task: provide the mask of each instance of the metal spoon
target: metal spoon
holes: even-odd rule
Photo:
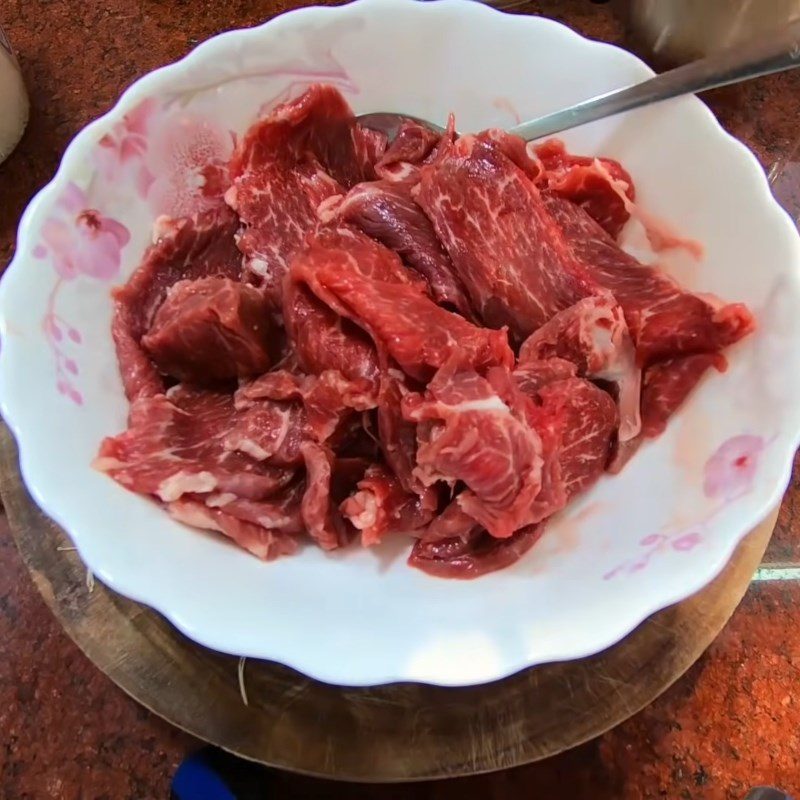
[[[699,92],[800,66],[800,18],[787,25],[738,45],[721,50],[701,59],[668,71],[635,85],[603,94],[554,113],[518,125],[509,131],[528,141],[545,137],[596,120],[678,96]],[[412,120],[425,125],[438,132],[445,130],[440,126],[413,116],[389,112],[378,112],[361,115],[357,118],[360,125],[385,132],[391,142],[403,121]]]

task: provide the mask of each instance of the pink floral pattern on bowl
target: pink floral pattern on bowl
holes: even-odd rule
[[[120,270],[122,249],[129,242],[130,234],[126,227],[119,222],[90,207],[86,193],[71,181],[53,207],[53,211],[42,226],[41,241],[34,250],[34,257],[50,260],[61,280],[71,280],[82,274],[98,280],[110,280],[117,276]]]
[[[140,103],[99,140],[92,154],[93,175],[89,187],[93,198],[104,196],[101,187],[131,187],[132,198],[144,202],[154,219],[162,214],[177,217],[190,215],[221,203],[226,181],[227,163],[234,144],[234,135],[196,114],[165,115],[159,102],[148,98]],[[58,276],[49,297],[41,328],[55,360],[56,382],[58,392],[79,406],[83,404],[83,396],[77,384],[80,370],[75,350],[83,341],[81,330],[57,311],[58,299],[63,283],[81,276],[110,283],[120,275],[124,247],[130,242],[130,233],[122,223],[91,206],[88,193],[71,181],[55,203],[41,230],[40,239],[32,251],[35,258],[49,262]]]
[[[102,281],[113,281],[120,273],[123,250],[130,240],[129,230],[117,220],[91,206],[89,198],[108,200],[125,186],[131,191],[127,201],[140,201],[154,221],[158,216],[183,217],[204,211],[224,202],[223,195],[228,186],[227,165],[236,142],[236,133],[221,126],[207,116],[184,108],[197,91],[183,95],[181,103],[147,98],[136,105],[98,141],[91,154],[92,175],[87,191],[70,181],[45,222],[33,252],[35,258],[48,261],[58,276],[49,297],[41,328],[54,357],[58,392],[80,406],[84,398],[77,385],[80,370],[75,350],[84,341],[80,330],[58,313],[57,305],[62,283],[83,276]],[[319,67],[287,66],[245,77],[262,79],[280,77],[285,88],[262,105],[262,113],[298,93],[315,81],[330,82],[351,95],[359,90],[328,49],[323,52]]]
[[[669,532],[652,533],[642,538],[638,544],[645,550],[641,554],[618,565],[603,576],[605,581],[625,574],[632,574],[645,569],[656,554],[670,550],[678,552],[689,552],[702,543],[711,523],[724,508],[750,492],[753,488],[761,455],[770,442],[760,436],[743,434],[727,439],[707,460],[704,469],[703,490],[706,497],[719,502],[705,517],[692,525]]]
[[[746,434],[730,438],[720,446],[706,463],[703,488],[705,496],[722,501],[726,504],[750,492],[753,486],[760,457],[768,443],[760,436]]]
[[[55,359],[56,383],[58,392],[80,406],[84,399],[75,382],[79,374],[79,365],[70,351],[82,343],[84,337],[77,328],[57,313],[56,305],[59,292],[63,284],[81,276],[100,281],[110,281],[117,277],[121,266],[123,249],[130,241],[130,233],[122,223],[90,207],[87,195],[74,182],[69,182],[64,191],[53,205],[51,213],[42,226],[40,242],[34,247],[33,254],[35,258],[48,261],[58,276],[49,295],[46,313],[42,322],[42,330]]]
[[[153,215],[184,216],[208,209],[221,202],[226,185],[227,165],[235,140],[235,134],[206,118],[188,112],[170,113],[158,102],[148,98],[135,107],[107,134],[101,138],[94,152],[94,166],[98,177],[106,184],[122,183],[131,185],[139,198],[147,203]]]
[[[140,103],[107,133],[100,139],[94,152],[94,164],[98,173],[104,180],[124,185],[132,185],[138,197],[145,198],[154,178],[143,159],[148,147],[147,137],[151,124],[151,120],[158,108],[158,101],[149,97]]]

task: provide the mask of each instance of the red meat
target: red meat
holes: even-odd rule
[[[225,198],[237,212],[245,226],[238,243],[247,260],[247,267],[258,278],[276,305],[280,304],[284,276],[292,256],[301,246],[307,233],[317,226],[316,208],[323,200],[361,181],[375,178],[373,165],[385,149],[385,137],[358,127],[348,105],[339,92],[331,87],[316,85],[300,97],[277,108],[250,128],[237,147],[229,165],[233,183]]]
[[[113,334],[126,393],[131,401],[128,430],[103,442],[95,465],[130,490],[157,499],[174,518],[192,526],[219,532],[264,560],[293,553],[304,536],[326,551],[341,548],[358,536],[365,547],[402,532],[416,538],[408,563],[432,575],[471,578],[508,566],[533,546],[548,518],[607,471],[617,471],[645,438],[657,436],[709,367],[725,368],[723,349],[749,333],[755,324],[746,307],[687,292],[657,268],[644,267],[613,241],[630,213],[638,216],[651,240],[666,246],[680,241],[635,207],[631,178],[615,161],[569,155],[558,142],[532,145],[499,129],[457,138],[452,115],[442,136],[408,121],[388,149],[383,135],[360,128],[344,98],[332,87],[317,86],[256,122],[236,146],[229,170],[214,169],[223,182],[229,174],[228,204],[188,219],[158,221],[157,238],[126,286],[116,289]],[[169,390],[162,375],[183,381]]]
[[[577,367],[573,362],[558,358],[550,358],[540,361],[528,361],[524,363],[518,363],[513,372],[514,381],[523,393],[534,397],[540,388],[554,381],[566,379],[577,375]]]
[[[308,533],[315,542],[324,550],[331,550],[347,544],[346,533],[339,517],[339,510],[331,501],[331,482],[335,456],[331,450],[309,440],[300,446],[306,467],[306,488],[302,499],[301,510],[302,519]]]
[[[356,492],[342,503],[341,511],[360,532],[363,546],[370,546],[378,543],[388,534],[400,532],[411,533],[428,524],[437,511],[437,492],[431,488],[424,490],[421,495],[406,491],[396,476],[381,465],[372,465],[358,484]]]
[[[192,527],[220,532],[241,547],[264,560],[273,560],[281,556],[295,554],[299,544],[297,536],[280,527],[267,527],[263,524],[241,519],[218,508],[210,507],[198,500],[190,499],[182,499],[166,504],[167,512],[176,520]]]
[[[561,140],[551,139],[534,147],[535,156],[540,160],[541,172],[537,179],[539,185],[583,208],[611,237],[616,238],[630,217],[626,203],[611,181],[617,184],[632,203],[635,199],[635,187],[630,175],[618,162],[607,158],[593,158],[569,154]]]
[[[655,438],[664,432],[669,419],[679,408],[707,371],[712,367],[723,373],[727,367],[725,357],[718,353],[700,353],[666,360],[649,367],[644,374],[641,405],[642,427],[640,435],[634,439],[618,445],[614,450],[608,469],[613,473],[618,473],[636,452],[643,441],[648,438]]]
[[[316,375],[331,369],[340,372],[350,379],[365,379],[376,384],[379,372],[377,352],[368,335],[352,321],[342,317],[317,298],[302,282],[288,282],[284,294],[284,322],[297,361],[306,372]]]
[[[418,169],[432,153],[441,140],[441,135],[431,129],[412,120],[406,120],[400,127],[395,137],[375,167],[377,173],[380,177],[393,182],[406,182],[415,180],[418,174]]]
[[[577,262],[562,232],[549,213],[539,192],[525,173],[505,155],[497,142],[469,136],[459,139],[441,159],[423,169],[416,198],[431,220],[440,239],[451,257],[456,273],[466,288],[473,307],[486,324],[492,327],[508,326],[513,337],[520,341],[546,322],[555,314],[596,291],[596,286]]]
[[[237,280],[241,277],[241,255],[234,245],[234,235],[239,223],[233,213],[223,206],[203,213],[192,219],[187,218],[171,221],[161,220],[157,227],[155,244],[148,249],[141,264],[125,285],[114,290],[114,312],[112,334],[116,348],[119,367],[126,395],[130,400],[163,392],[164,384],[156,368],[141,347],[142,337],[147,333],[168,290],[179,281],[215,277]]]
[[[402,412],[402,399],[409,391],[403,374],[390,369],[383,376],[377,414],[379,442],[385,461],[394,473],[405,490],[419,494],[423,493],[424,487],[414,475],[416,464],[416,424],[405,419]]]
[[[321,300],[310,289],[318,291],[320,287],[306,284],[315,282],[314,276],[325,264],[335,269],[399,283],[411,282],[412,278],[395,254],[354,229],[341,228],[324,230],[310,238],[306,247],[294,260],[284,296],[284,320],[299,363],[305,371],[315,374],[333,368],[350,379],[363,378],[378,383],[378,355],[367,333],[349,317],[349,312],[338,303],[332,295],[323,291]]]
[[[701,297],[685,290],[658,268],[645,266],[619,248],[603,229],[583,210],[569,201],[551,196],[545,198],[546,205],[575,254],[599,285],[612,292],[623,309],[627,323],[636,345],[638,361],[643,366],[679,355],[716,352],[738,341],[755,328],[754,318],[747,308],[740,304],[727,305],[707,295]]]
[[[357,185],[343,198],[328,206],[324,219],[336,219],[356,225],[362,231],[398,254],[406,264],[426,280],[429,293],[436,302],[450,307],[469,318],[472,314],[465,289],[456,275],[451,262],[436,234],[429,219],[412,197],[410,187],[405,183],[378,182]]]
[[[364,379],[349,381],[341,374],[331,369],[316,376],[300,375],[284,370],[275,370],[241,386],[235,396],[236,408],[243,409],[258,405],[259,401],[301,401],[304,409],[306,423],[316,441],[321,442],[333,436],[343,419],[351,411],[366,411],[375,407],[378,401],[370,383]]]
[[[253,404],[237,413],[223,441],[224,448],[246,454],[255,461],[264,462],[283,467],[297,466],[303,463],[301,448],[304,442],[313,437],[307,422],[307,416],[302,403],[265,400]]]
[[[561,418],[561,437],[558,458],[565,496],[565,501],[592,485],[604,471],[609,460],[618,422],[616,405],[610,395],[582,378],[571,378],[551,383],[539,390],[539,397],[546,407],[550,406]]]
[[[541,536],[544,531],[544,522],[520,529],[507,539],[497,539],[478,528],[465,539],[458,538],[429,542],[420,540],[413,547],[408,563],[432,576],[445,578],[472,579],[510,566],[528,552]]]
[[[546,459],[540,434],[500,396],[490,382],[475,372],[451,372],[443,370],[430,384],[424,397],[411,395],[405,398],[403,406],[405,418],[418,422],[428,421],[432,423],[418,449],[415,474],[425,486],[442,481],[454,486],[461,481],[468,488],[457,497],[460,507],[496,537],[505,539],[521,527],[537,520],[530,519],[534,503],[542,488],[542,470]],[[525,403],[521,393],[515,401]]]
[[[215,381],[261,374],[272,365],[269,350],[272,333],[267,304],[262,295],[251,286],[226,278],[205,278],[192,281],[181,281],[172,287],[157,312],[151,326],[140,342],[161,372],[180,380],[203,384]]]
[[[541,177],[543,168],[540,160],[536,154],[534,146],[520,137],[499,129],[489,129],[477,135],[476,138],[496,146],[499,150],[530,178],[534,180]]]
[[[649,438],[657,437],[665,430],[668,419],[682,404],[709,368],[715,368],[722,373],[727,367],[725,358],[717,353],[693,355],[669,360],[651,366],[645,373],[642,394],[642,435]]]
[[[425,543],[439,542],[445,540],[455,539],[468,540],[475,531],[481,528],[475,519],[465,512],[455,497],[439,515],[435,517],[419,536],[420,540]]]
[[[155,496],[166,502],[177,500],[185,494],[206,494],[218,492],[252,500],[261,500],[272,496],[284,488],[293,477],[293,471],[256,461],[244,453],[231,450],[226,445],[226,439],[236,420],[233,398],[227,393],[195,390],[179,384],[166,395],[141,398],[132,404],[128,431],[103,441],[95,465],[130,490]]]
[[[363,237],[370,247],[351,239],[344,240],[337,231],[338,240],[333,240],[333,234],[317,237],[302,255],[292,263],[290,281],[307,284],[315,295],[342,316],[347,316],[368,331],[377,345],[397,362],[407,374],[420,379],[430,378],[434,370],[451,360],[480,369],[497,364],[512,365],[513,357],[504,332],[479,328],[461,317],[438,306],[427,297],[420,283],[412,283],[395,254]]]
[[[520,349],[518,369],[529,362],[557,358],[568,360],[575,364],[581,376],[610,383],[615,386],[620,412],[619,440],[626,441],[636,436],[641,428],[640,411],[641,371],[637,365],[635,349],[621,308],[612,295],[606,293],[584,299],[554,317],[525,340]]]

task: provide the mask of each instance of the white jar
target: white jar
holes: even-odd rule
[[[27,123],[29,107],[27,95],[17,61],[12,51],[9,42],[0,26],[0,163],[9,155],[20,139]]]

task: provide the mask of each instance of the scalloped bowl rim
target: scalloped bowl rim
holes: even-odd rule
[[[781,477],[756,511],[741,519],[739,533],[697,579],[682,584],[679,590],[660,593],[656,602],[646,605],[631,604],[631,611],[603,629],[602,635],[580,647],[532,662],[529,658],[509,659],[466,681],[444,679],[409,666],[377,676],[369,668],[362,672],[353,662],[316,655],[273,653],[268,646],[254,657],[277,661],[325,683],[352,686],[366,686],[402,682],[417,682],[447,686],[463,686],[496,681],[538,664],[582,658],[599,652],[621,640],[650,615],[692,595],[718,576],[743,538],[777,506],[790,480],[794,454],[800,442],[800,413],[796,432],[779,457],[782,462]],[[35,195],[23,213],[19,226],[16,254],[0,283],[0,334],[4,338],[0,356],[0,386],[7,386],[11,380],[9,351],[15,346],[8,333],[3,309],[12,294],[14,283],[23,276],[34,219],[40,206],[64,186],[76,164],[84,158],[97,139],[139,101],[158,92],[178,71],[190,71],[195,63],[212,56],[216,49],[234,39],[243,43],[269,29],[272,35],[304,18],[320,15],[346,16],[364,8],[394,8],[408,4],[400,0],[359,0],[337,7],[308,7],[290,11],[255,27],[225,31],[199,44],[182,59],[146,74],[129,86],[110,110],[84,127],[71,141],[52,180]],[[88,568],[105,584],[126,597],[154,608],[188,637],[205,646],[226,652],[225,644],[205,635],[180,614],[160,606],[145,586],[128,584],[126,576],[105,573],[102,564],[93,564],[81,550],[80,535],[49,498],[47,489],[39,483],[37,472],[38,455],[20,427],[15,410],[23,398],[3,389],[0,393],[0,411],[18,443],[21,474],[36,504],[71,536]],[[692,98],[706,115],[709,135],[715,135],[722,146],[736,152],[739,159],[747,161],[751,189],[758,192],[753,201],[769,211],[783,227],[784,234],[794,251],[794,270],[800,273],[800,240],[791,219],[773,198],[765,175],[755,156],[746,146],[725,131],[711,111],[698,98]],[[538,26],[569,39],[571,45],[619,52],[650,74],[654,74],[638,57],[614,45],[586,38],[557,21],[537,16],[514,16],[515,24]],[[433,0],[416,4],[421,15],[436,8],[447,7],[493,20],[512,16],[477,2],[458,0]]]

